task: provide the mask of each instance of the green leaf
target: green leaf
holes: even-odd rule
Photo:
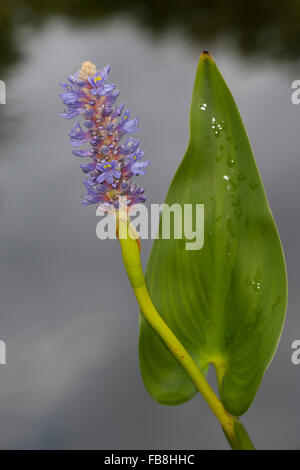
[[[199,250],[186,250],[186,239],[159,239],[155,240],[147,268],[146,281],[153,302],[161,315],[192,356],[202,371],[206,373],[210,364],[214,365],[217,373],[221,400],[228,411],[237,416],[242,415],[250,405],[257,391],[263,375],[275,352],[283,325],[286,308],[286,276],[284,259],[278,234],[240,115],[231,94],[209,53],[203,53],[199,61],[191,104],[190,127],[190,141],[184,158],[173,180],[166,199],[166,204],[204,204],[204,247]],[[194,396],[197,390],[185,372],[146,321],[140,317],[140,343],[139,348],[141,371],[146,388],[152,397],[161,404],[171,405],[183,403]]]

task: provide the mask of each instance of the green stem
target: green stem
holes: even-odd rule
[[[157,312],[152,302],[145,284],[144,282],[141,286],[135,287],[133,289],[138,303],[144,316],[148,322],[159,335],[169,349],[190,377],[195,385],[201,393],[205,400],[220,422],[226,434],[232,438],[234,437],[234,420],[233,416],[226,412],[222,404],[218,399],[215,393],[206,380],[204,376],[187,351]]]
[[[136,235],[132,226],[128,225],[128,221],[120,217],[118,221],[118,234],[121,247],[123,262],[138,303],[145,318],[152,327],[161,338],[189,376],[219,421],[230,444],[233,449],[253,449],[253,446],[245,430],[237,418],[226,411],[223,405],[190,355],[159,314],[153,304],[146,286],[140,258],[139,245],[138,241],[131,236]]]

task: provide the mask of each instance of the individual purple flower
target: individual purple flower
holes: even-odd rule
[[[71,119],[81,114],[82,113],[82,109],[81,105],[70,105],[69,107],[68,105],[68,110],[63,113],[60,113],[61,117],[63,117],[67,119]]]
[[[67,77],[69,81],[71,84],[76,86],[80,88],[84,87],[86,84],[84,80],[79,79],[79,72],[77,72],[73,75],[68,75]]]
[[[96,169],[97,162],[92,162],[90,163],[83,163],[79,165],[83,172],[85,173],[89,173],[95,171]]]
[[[118,130],[122,130],[124,125],[128,120],[130,116],[130,110],[126,109],[124,112],[123,116],[121,118],[117,127]]]
[[[116,129],[120,132],[126,133],[128,134],[136,132],[140,129],[137,128],[138,124],[138,118],[133,119],[129,120],[130,115],[130,111],[129,110],[125,110],[124,114],[121,119]]]
[[[93,151],[92,149],[83,149],[79,150],[73,150],[72,153],[77,156],[80,157],[88,157],[92,156],[94,152]]]
[[[104,198],[105,193],[105,189],[104,187],[100,189],[92,187],[87,184],[85,185],[87,193],[85,197],[82,201],[82,204],[87,206],[88,205],[98,203],[102,203],[106,200]]]
[[[112,117],[113,119],[120,116],[122,113],[124,107],[124,103],[119,103],[116,107],[113,113],[112,112]]]
[[[108,96],[115,88],[115,85],[113,84],[104,84],[104,85],[98,88],[97,91],[97,95],[101,97],[103,96],[104,97]]]
[[[88,134],[88,132],[84,132],[79,122],[77,122],[73,127],[69,133],[69,136],[73,138],[81,138],[86,135]]]
[[[119,179],[120,179],[121,175],[121,172],[116,169],[117,167],[117,161],[115,160],[109,161],[111,162],[106,161],[99,164],[97,164],[97,169],[102,173],[98,176],[97,181],[98,183],[102,183],[106,181],[109,185],[114,183],[114,178]]]
[[[71,145],[75,147],[80,146],[89,141],[91,137],[89,132],[84,132],[79,123],[76,123],[69,133]]]
[[[127,195],[127,196],[129,200],[129,205],[144,203],[146,199],[143,195],[144,193],[144,188],[140,188],[135,184],[133,184],[129,189]]]
[[[106,65],[102,70],[103,71],[99,71],[94,74],[93,77],[88,77],[88,80],[90,84],[92,87],[92,95],[94,89],[99,87],[103,85],[105,82],[107,78],[110,71],[110,65]]]
[[[132,162],[139,160],[144,156],[145,152],[139,149],[138,149],[130,155],[129,154],[126,158],[129,160],[134,161]]]
[[[128,134],[132,133],[137,132],[139,131],[138,126],[137,128],[139,122],[138,117],[127,122],[123,125],[123,132]]]
[[[65,89],[67,91],[73,91],[73,89],[71,85],[65,82],[60,82],[61,87]]]
[[[81,92],[79,91],[69,91],[71,92],[67,92],[60,94],[60,96],[65,104],[68,105],[72,105],[76,104],[81,95]]]
[[[106,84],[105,82],[107,78],[108,74],[110,70],[110,65],[108,65],[101,71],[96,73],[93,77],[89,77],[88,80],[91,86],[92,86],[91,93],[94,96],[106,96],[110,94],[115,88],[115,84]]]
[[[137,150],[139,146],[139,142],[140,143],[138,139],[133,139],[135,138],[131,137],[126,141],[125,145],[121,145],[119,148],[120,153],[123,155],[129,155]]]
[[[104,102],[105,105],[110,107],[111,106],[114,104],[120,93],[121,92],[117,89],[114,89],[114,91],[107,95]],[[115,115],[114,117],[116,117]]]
[[[150,161],[146,161],[140,162],[141,161],[137,161],[131,165],[130,169],[131,173],[135,176],[140,175],[145,175],[146,173],[145,168],[149,165]]]

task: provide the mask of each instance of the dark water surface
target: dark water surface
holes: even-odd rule
[[[286,325],[277,354],[265,376],[253,406],[243,419],[258,448],[299,448],[300,392],[300,368],[291,363],[291,342],[300,337],[299,181],[299,143],[300,107],[291,103],[291,82],[300,78],[299,50],[299,6],[291,2],[261,2],[254,2],[251,9],[244,3],[215,1],[213,5],[203,2],[199,8],[192,2],[174,3],[172,9],[148,3],[141,7],[131,0],[126,8],[119,1],[100,7],[100,2],[19,2],[13,16],[10,1],[0,6],[1,68],[0,77],[7,83],[7,105],[1,105],[0,176],[0,295],[1,301],[0,336],[7,344],[7,366],[0,366],[0,448],[95,448],[126,449],[141,448],[208,449],[227,448],[221,429],[199,395],[187,404],[174,408],[163,407],[152,401],[145,391],[139,371],[137,352],[138,318],[137,307],[122,268],[118,242],[97,240],[95,208],[83,208],[79,200],[83,190],[77,159],[72,156],[67,135],[71,124],[58,116],[63,107],[58,97],[60,81],[78,68],[83,60],[90,59],[100,67],[108,63],[112,64],[111,80],[122,90],[122,99],[140,119],[142,145],[151,161],[148,174],[143,180],[148,201],[152,203],[162,202],[172,177],[184,153],[187,144],[189,106],[197,60],[203,48],[211,52],[235,97],[248,132],[285,249],[289,278],[289,307]],[[143,242],[143,254],[146,261],[152,242]]]

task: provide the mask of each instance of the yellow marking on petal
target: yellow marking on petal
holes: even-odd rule
[[[109,164],[105,165],[104,165],[103,169],[104,167],[104,169],[111,168],[111,165]]]
[[[101,81],[103,79],[101,78],[103,77],[99,76],[94,79],[95,84],[97,81]]]

